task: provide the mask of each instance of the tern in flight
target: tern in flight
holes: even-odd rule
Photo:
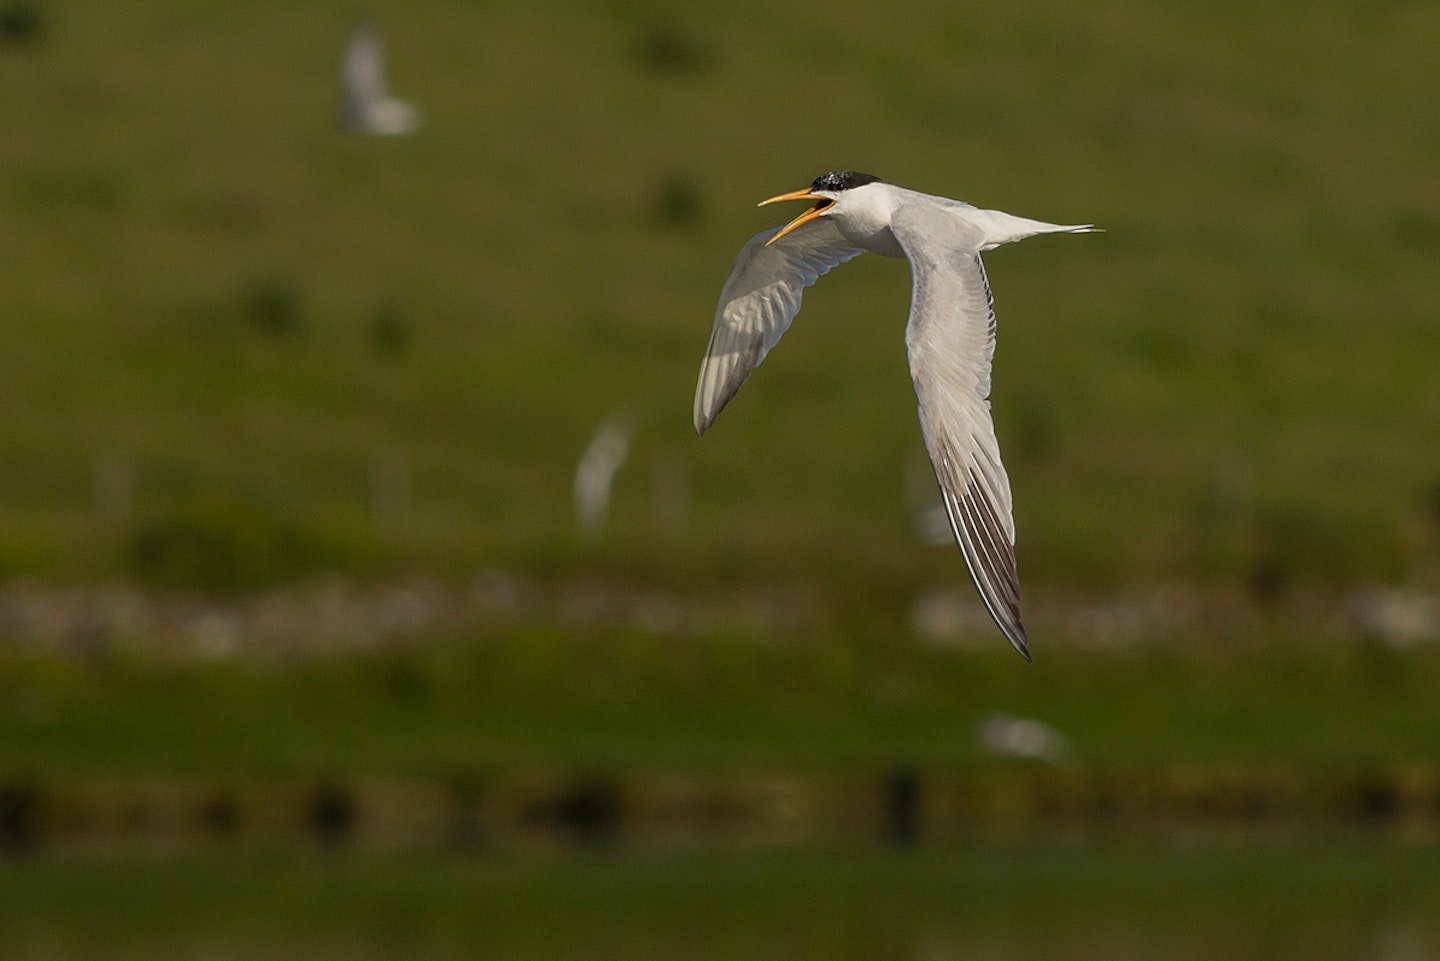
[[[377,27],[368,20],[361,20],[354,28],[347,43],[342,60],[342,78],[345,99],[344,112],[345,123],[352,131],[384,136],[402,136],[412,133],[419,124],[419,111],[414,105],[391,95],[386,82],[384,44]]]
[[[912,274],[911,306],[905,338],[924,442],[941,490],[949,523],[987,610],[1015,648],[1029,661],[1026,634],[1020,617],[1011,494],[990,415],[991,367],[996,334],[993,302],[980,254],[1000,245],[1042,233],[1093,231],[1093,225],[1056,225],[898,187],[857,171],[834,171],[820,176],[810,186],[761,201],[808,200],[814,204],[783,227],[761,231],[744,245],[721,292],[695,398],[694,422],[702,435],[789,326],[800,308],[803,290],[830,269],[867,251],[909,260]]]

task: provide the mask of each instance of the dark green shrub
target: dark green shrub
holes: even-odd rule
[[[289,580],[317,567],[325,553],[317,542],[295,524],[257,505],[227,496],[210,495],[177,507],[174,511],[138,524],[128,539],[128,563],[131,574],[143,583],[170,588],[225,591],[257,588]]]

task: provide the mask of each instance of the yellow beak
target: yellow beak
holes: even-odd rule
[[[766,247],[803,224],[816,218],[825,210],[832,206],[834,201],[824,197],[817,197],[808,187],[792,191],[763,200],[756,206],[763,206],[780,201],[814,199],[817,201],[816,205],[808,209],[787,224],[766,242]]]

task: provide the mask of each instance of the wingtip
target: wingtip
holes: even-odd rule
[[[1033,663],[1033,660],[1028,650],[1028,638],[1023,626],[1016,623],[1014,633],[1007,632],[1007,636],[1012,645],[1023,658],[1029,663]]]
[[[693,423],[697,436],[703,436],[713,425],[725,404],[704,404],[698,396],[693,412]]]

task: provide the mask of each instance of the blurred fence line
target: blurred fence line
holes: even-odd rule
[[[983,841],[1188,838],[1291,839],[1353,831],[1417,844],[1440,841],[1440,765],[1431,762],[1365,767],[1191,763],[1145,767],[1048,767],[1020,764],[969,769],[898,766],[800,773],[752,772],[493,770],[424,778],[338,777],[253,780],[144,778],[0,779],[0,855],[144,850],[152,853],[285,847],[383,852],[449,849],[501,854],[544,853],[599,846],[643,850],[731,847],[758,849],[805,845],[901,846]]]

